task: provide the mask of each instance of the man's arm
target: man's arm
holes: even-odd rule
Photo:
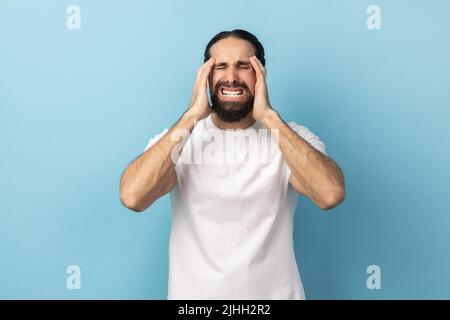
[[[317,205],[323,209],[330,209],[342,202],[345,196],[345,185],[343,173],[333,160],[312,146],[300,136],[284,122],[276,111],[271,110],[262,122],[270,130],[278,130],[278,144],[285,160],[291,170],[290,181],[294,188],[299,192],[306,195]]]
[[[343,173],[333,160],[317,150],[302,138],[286,124],[275,110],[270,106],[266,81],[266,70],[259,60],[255,56],[251,56],[250,61],[256,74],[255,95],[253,109],[253,116],[269,129],[278,131],[278,144],[284,158],[291,170],[290,182],[297,191],[306,195],[317,205],[323,209],[330,209],[342,202],[345,196],[345,186]]]
[[[211,58],[198,70],[190,105],[188,109],[174,126],[157,142],[131,163],[127,167],[122,175],[120,183],[120,200],[126,207],[134,211],[139,212],[143,211],[159,198],[172,190],[177,183],[175,168],[175,162],[172,156],[174,150],[176,158],[181,152],[183,144],[191,133],[197,121],[207,116],[210,112],[210,108],[207,95],[207,79],[215,61]],[[175,151],[175,147],[181,147]]]
[[[192,132],[194,125],[195,119],[190,113],[185,113],[179,120],[163,137],[131,163],[129,165],[124,172],[121,178],[120,185],[120,200],[129,209],[139,212],[143,211],[159,198],[171,191],[176,184],[176,178],[175,165],[172,159],[172,150],[181,143],[181,139],[176,139],[174,133],[183,132]]]

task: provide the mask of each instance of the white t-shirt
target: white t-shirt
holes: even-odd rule
[[[173,214],[169,245],[169,276],[168,299],[284,299],[305,299],[304,292],[295,257],[293,243],[293,220],[297,202],[298,194],[289,182],[290,171],[272,135],[258,122],[246,129],[226,131],[217,128],[209,116],[196,124],[184,147],[176,165],[177,183],[170,195]],[[289,126],[314,147],[325,154],[325,144],[305,127],[290,121]],[[165,130],[149,140],[146,150],[159,140],[169,129]]]

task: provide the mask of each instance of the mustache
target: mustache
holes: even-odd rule
[[[247,91],[250,92],[250,91],[246,83],[245,82],[241,82],[230,84],[227,82],[222,81],[218,81],[215,86],[214,91],[214,92],[218,92],[220,88],[220,87],[233,88],[242,88]]]

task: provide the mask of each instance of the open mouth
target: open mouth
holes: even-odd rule
[[[224,96],[233,97],[242,96],[244,92],[242,89],[236,88],[226,88],[228,89],[223,88],[222,87],[221,92]]]

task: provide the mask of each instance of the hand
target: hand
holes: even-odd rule
[[[251,56],[250,61],[256,74],[256,80],[254,97],[253,112],[253,116],[255,120],[262,122],[273,109],[270,105],[268,94],[268,91],[266,83],[266,72],[264,67],[256,56]]]
[[[208,61],[207,61],[198,69],[196,79],[194,84],[192,98],[187,112],[193,114],[196,120],[200,120],[208,116],[211,112],[211,108],[209,104],[207,93],[208,87],[208,78],[211,71],[215,63],[215,59],[211,57]]]

